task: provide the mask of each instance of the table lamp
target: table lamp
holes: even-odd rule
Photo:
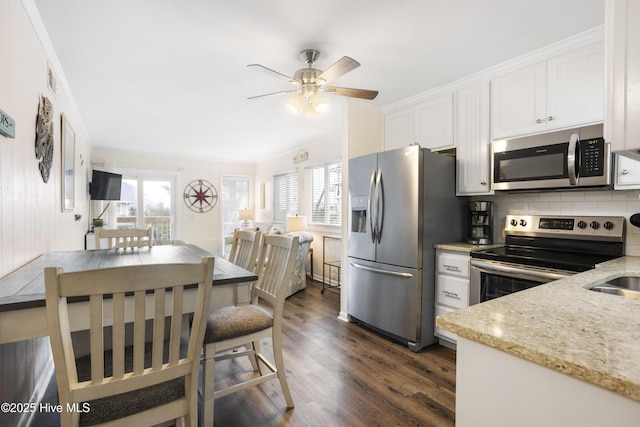
[[[307,220],[307,216],[288,216],[287,219],[287,232],[305,231],[308,227]]]
[[[239,219],[242,220],[241,227],[241,228],[245,229],[250,227],[250,223],[249,221],[253,219],[253,214],[252,210],[248,209],[240,209],[239,212]]]

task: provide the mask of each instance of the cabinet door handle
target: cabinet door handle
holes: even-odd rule
[[[488,183],[486,181],[482,181],[479,183],[483,186],[484,186]]]
[[[549,116],[547,120],[550,121],[554,120],[554,117],[553,116]]]
[[[455,271],[459,272],[462,271],[458,268],[460,267],[449,265],[442,265],[444,266],[446,270],[451,271]]]
[[[625,169],[621,171],[622,176],[623,175],[627,175],[629,174],[629,170]]]
[[[457,293],[445,290],[442,290],[443,293],[448,297],[459,298],[458,294]]]
[[[541,119],[537,119],[536,122],[538,124],[542,123],[542,120]]]

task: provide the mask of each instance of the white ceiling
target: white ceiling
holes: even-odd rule
[[[289,114],[284,107],[287,97],[283,95],[249,101],[246,97],[290,89],[287,83],[245,67],[255,62],[289,76],[305,65],[298,54],[302,49],[313,48],[322,52],[314,67],[324,69],[345,55],[356,59],[363,65],[331,83],[338,86],[378,90],[381,94],[373,101],[359,101],[382,107],[603,24],[604,0],[352,0],[325,0],[314,4],[296,0],[34,0],[70,86],[94,148],[200,157],[220,161],[257,162],[330,137],[338,137],[344,98],[328,95],[331,109],[315,120]]]

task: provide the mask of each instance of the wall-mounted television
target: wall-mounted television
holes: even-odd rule
[[[121,196],[122,175],[93,169],[92,180],[90,184],[90,192],[91,200],[120,200]]]

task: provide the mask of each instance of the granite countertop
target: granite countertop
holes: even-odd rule
[[[481,245],[477,244],[473,244],[465,242],[456,242],[454,243],[435,244],[434,247],[435,249],[439,249],[455,251],[464,252],[471,252],[477,250],[488,249],[505,246],[503,243],[497,244]]]
[[[443,315],[437,318],[437,326],[460,336],[604,388],[634,400],[640,402],[640,300],[592,291],[588,289],[620,276],[640,276],[640,257],[627,256],[603,263],[592,270]]]

